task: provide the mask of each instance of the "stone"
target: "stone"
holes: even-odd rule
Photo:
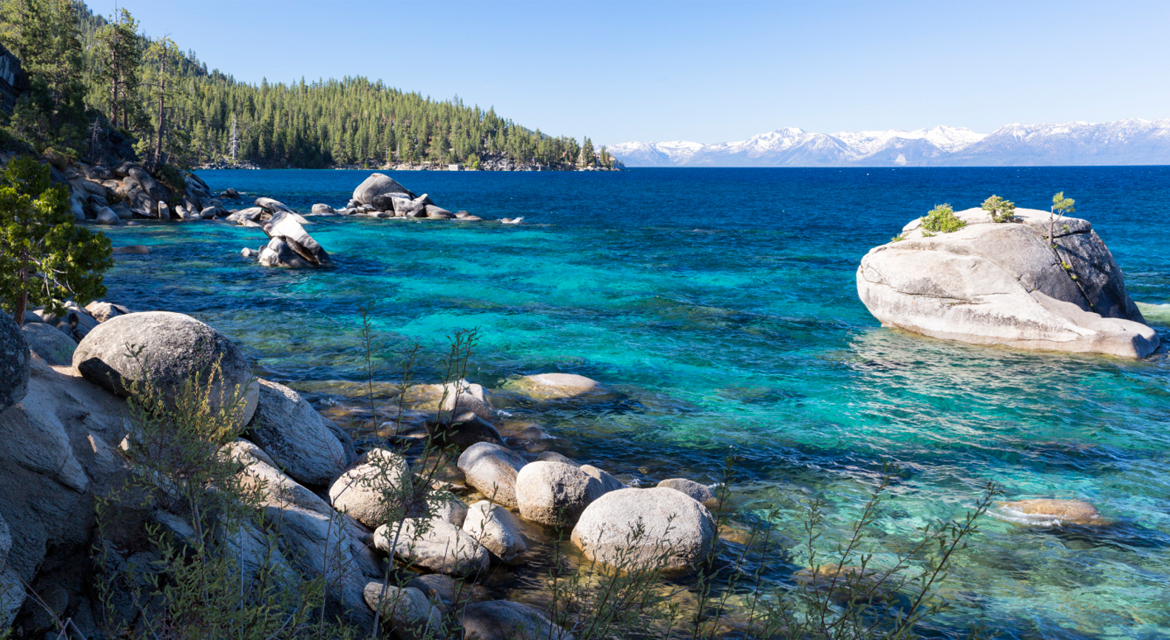
[[[426,217],[426,209],[424,204],[416,200],[411,200],[404,198],[391,198],[391,203],[392,209],[397,217]]]
[[[300,222],[295,219],[295,214],[283,212],[275,214],[272,218],[263,228],[265,233],[271,238],[282,238],[296,254],[309,263],[315,266],[332,266],[332,260],[327,253],[304,229]]]
[[[332,214],[336,213],[333,207],[326,204],[313,204],[311,211],[314,214]]]
[[[107,206],[103,206],[97,210],[96,223],[104,225],[113,225],[115,226],[121,224],[122,220],[112,209]]]
[[[1046,499],[1032,499],[1004,503],[1001,507],[1004,512],[1016,518],[1012,519],[1028,524],[1050,526],[1059,526],[1063,524],[1070,524],[1086,526],[1097,526],[1109,524],[1100,514],[1095,506],[1087,502],[1076,500]]]
[[[205,220],[210,220],[218,217],[222,217],[227,213],[222,209],[215,206],[209,206],[202,209],[200,213],[201,218]]]
[[[259,393],[254,416],[244,437],[260,446],[277,464],[282,471],[300,483],[313,486],[327,486],[342,473],[347,463],[345,448],[326,426],[320,414],[295,391],[277,383],[257,378]]]
[[[518,454],[500,445],[483,442],[471,446],[460,455],[457,465],[460,470],[464,472],[467,484],[473,486],[492,501],[510,508],[517,506],[515,485],[517,474],[526,464],[525,460]]]
[[[120,203],[112,206],[111,208],[115,214],[119,219],[124,221],[133,219],[134,215],[132,210],[124,204]]]
[[[127,246],[113,247],[113,254],[138,255],[150,255],[150,248],[143,245],[129,245]]]
[[[394,194],[401,194],[413,199],[414,195],[407,189],[391,178],[381,173],[374,173],[367,178],[355,189],[350,206],[354,207],[360,205],[370,205],[379,210],[389,210],[391,206],[390,202]]]
[[[366,461],[341,474],[329,488],[329,497],[334,508],[347,514],[368,527],[375,528],[387,523],[394,511],[401,513],[403,509],[403,481],[409,474],[407,461],[399,455],[386,449],[373,449],[366,455]]]
[[[374,533],[375,547],[388,555],[392,555],[410,566],[454,576],[470,576],[486,570],[489,562],[489,552],[466,532],[445,520],[434,518],[425,521],[413,518],[407,518],[398,523],[380,526]]]
[[[365,603],[364,590],[370,580],[381,576],[378,560],[363,541],[370,533],[352,519],[336,511],[318,496],[278,470],[267,455],[254,444],[241,440],[223,447],[222,454],[244,466],[240,476],[245,486],[258,489],[261,493],[261,508],[281,539],[281,548],[291,565],[305,578],[325,578],[327,590],[326,610],[327,618],[342,616],[348,621],[368,629],[373,623],[373,614]]]
[[[578,467],[558,462],[538,461],[527,464],[518,473],[515,484],[515,490],[519,513],[524,519],[554,527],[571,527],[588,505],[605,493],[599,481],[587,474]]]
[[[86,305],[85,310],[99,323],[104,322],[114,317],[131,313],[130,309],[122,305],[100,301],[93,301]]]
[[[1054,242],[1061,248],[1054,250],[1047,241],[1049,212],[1017,208],[1015,222],[995,223],[979,208],[955,213],[968,224],[955,232],[924,236],[920,219],[907,224],[900,236],[905,239],[872,248],[862,260],[856,275],[858,295],[874,317],[884,325],[922,335],[981,345],[994,345],[1033,350],[1105,354],[1139,359],[1155,351],[1160,341],[1156,332],[1147,325],[1126,291],[1122,271],[1088,221],[1066,217],[1056,224]]]
[[[480,217],[472,215],[467,215],[463,216],[457,216],[454,221],[465,222],[470,222],[481,221],[484,219]]]
[[[78,343],[69,336],[54,328],[42,323],[31,323],[22,325],[21,329],[30,349],[46,362],[52,365],[71,367],[74,352]]]
[[[80,341],[87,335],[100,323],[83,308],[79,307],[75,302],[70,301],[65,304],[64,314],[53,323],[59,330],[75,340]]]
[[[254,202],[255,206],[259,207],[274,215],[282,212],[293,213],[293,210],[283,203],[274,199],[265,197],[259,197]]]
[[[259,252],[255,250],[248,248],[244,248],[240,250],[240,255],[245,258],[253,258],[258,256]]]
[[[469,505],[462,528],[475,539],[497,557],[506,562],[513,562],[519,554],[527,550],[527,545],[522,535],[519,521],[505,508],[485,500]]]
[[[597,382],[589,378],[575,374],[557,373],[548,373],[527,376],[506,382],[505,387],[535,400],[541,401],[608,397],[608,391]]]
[[[440,611],[430,602],[425,594],[417,588],[409,587],[401,588],[376,581],[370,581],[364,589],[363,594],[366,603],[372,611],[380,612],[383,628],[401,640],[419,640],[439,637],[442,618]]]
[[[451,212],[435,205],[425,205],[426,218],[435,219],[454,219],[456,216]]]
[[[258,207],[252,207],[240,210],[231,213],[227,216],[226,220],[237,224],[241,224],[245,221],[249,221],[257,223],[266,218],[270,217],[265,209]]]
[[[544,451],[538,455],[536,461],[541,461],[558,462],[574,466],[580,466],[576,462],[560,453],[553,451]]]
[[[458,586],[455,580],[449,576],[438,574],[423,574],[412,579],[405,586],[418,589],[431,600],[451,605],[456,599]]]
[[[536,609],[524,604],[500,600],[471,603],[463,608],[460,618],[463,627],[465,640],[572,640],[573,636],[556,625]]]
[[[230,199],[237,199],[241,197],[239,193],[236,189],[228,187],[223,193],[222,197]]]
[[[588,558],[611,566],[626,565],[630,568],[659,568],[665,571],[680,571],[688,568],[711,554],[716,532],[714,520],[706,507],[688,496],[674,489],[656,487],[647,489],[625,489],[605,494],[585,508],[572,532],[571,540]],[[641,525],[641,535],[635,535]]]
[[[239,348],[213,328],[191,317],[171,312],[145,312],[117,316],[96,326],[79,344],[74,354],[73,365],[85,378],[124,398],[135,384],[145,384],[160,393],[167,404],[173,408],[176,395],[192,380],[199,379],[206,385],[213,368],[218,366],[219,372],[208,388],[208,402],[212,411],[226,410],[234,399],[236,420],[241,425],[247,424],[255,412],[259,390],[251,370],[251,364]],[[127,348],[140,349],[137,360],[129,356]]]
[[[585,473],[599,482],[604,492],[608,492],[628,488],[627,485],[618,480],[610,474],[598,468],[591,465],[580,465],[580,469]]]
[[[425,423],[428,433],[437,447],[441,449],[452,447],[456,450],[462,451],[475,444],[482,442],[487,442],[500,445],[504,444],[503,438],[493,426],[474,413],[468,411],[460,414],[449,421],[440,422],[436,419],[429,420]]]
[[[297,269],[314,268],[313,264],[301,257],[284,238],[271,238],[267,245],[260,250],[258,257],[259,264],[263,266]]]
[[[687,479],[679,478],[674,478],[661,481],[657,486],[676,490],[681,492],[711,509],[715,508],[718,502],[717,497],[712,489],[705,485]]]
[[[465,503],[448,490],[434,494],[431,498],[430,508],[432,515],[459,527],[464,525],[469,509]]]
[[[0,411],[21,401],[27,393],[30,373],[30,350],[24,334],[10,315],[0,312]]]
[[[172,214],[170,206],[164,201],[158,200],[156,209],[158,213],[157,218],[164,220],[168,220],[172,218]]]

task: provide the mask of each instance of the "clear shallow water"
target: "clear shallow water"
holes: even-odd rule
[[[400,347],[417,340],[428,349],[422,376],[432,378],[448,332],[478,326],[483,336],[468,378],[496,388],[509,376],[552,371],[580,372],[624,392],[622,401],[591,407],[536,407],[501,395],[508,411],[568,441],[560,449],[630,480],[654,481],[678,475],[714,482],[728,452],[743,457],[737,501],[746,510],[783,506],[782,530],[797,539],[799,501],[818,496],[830,503],[831,535],[849,526],[885,458],[904,467],[870,548],[881,564],[930,519],[960,517],[989,479],[1003,485],[1007,499],[1053,497],[1091,500],[1115,525],[1106,531],[1040,531],[989,518],[944,590],[961,608],[937,626],[940,634],[978,619],[1010,638],[1170,638],[1170,367],[1165,348],[1144,362],[978,348],[904,335],[879,327],[857,298],[853,274],[862,255],[939,202],[974,207],[994,192],[1026,207],[1045,209],[1057,190],[1077,199],[1078,214],[1090,219],[1126,273],[1128,289],[1165,340],[1170,339],[1170,262],[1162,240],[1170,229],[1170,167],[1116,168],[638,170],[621,173],[399,173],[393,177],[451,210],[466,209],[485,218],[526,216],[522,226],[316,218],[310,231],[339,263],[336,270],[303,272],[263,269],[237,253],[265,242],[259,230],[212,224],[147,225],[112,229],[115,244],[152,244],[150,256],[122,256],[107,278],[110,298],[137,307],[191,312],[244,344],[260,361],[261,374],[303,389],[321,407],[337,400],[324,382],[361,379],[357,305],[376,298],[380,377],[394,381]],[[212,187],[273,196],[304,212],[316,201],[341,206],[369,171],[207,171],[200,174]],[[793,567],[778,562],[768,577],[786,581]]]

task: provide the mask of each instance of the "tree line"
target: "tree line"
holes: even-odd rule
[[[0,41],[20,59],[29,81],[12,114],[3,116],[3,146],[24,144],[41,151],[48,147],[91,159],[114,150],[134,154],[150,165],[186,168],[209,163],[252,164],[268,167],[316,168],[343,165],[379,166],[396,163],[441,165],[459,163],[472,168],[505,163],[563,169],[595,166],[611,168],[617,163],[604,147],[596,149],[589,138],[555,137],[523,127],[489,109],[466,105],[458,98],[441,102],[359,77],[292,83],[246,84],[199,61],[194,52],[184,52],[169,38],[152,39],[140,33],[138,23],[126,9],[108,19],[93,14],[83,3],[72,0],[4,0],[0,6]]]

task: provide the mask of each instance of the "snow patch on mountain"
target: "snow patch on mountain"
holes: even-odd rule
[[[899,130],[848,132],[825,134],[789,127],[754,136],[744,141],[709,144],[690,142],[649,143],[642,142],[611,145],[609,150],[628,166],[991,166],[1129,164],[1170,164],[1170,118],[1154,121],[1131,119],[1099,124],[1081,122],[1007,125],[990,134],[977,133],[965,128],[944,126],[908,131]]]

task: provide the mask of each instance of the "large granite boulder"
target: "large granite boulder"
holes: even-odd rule
[[[282,238],[294,252],[304,260],[314,266],[332,266],[332,260],[322,247],[306,232],[294,213],[282,211],[276,213],[263,228],[264,232],[271,238]]]
[[[245,437],[257,444],[272,457],[283,471],[299,482],[315,486],[326,486],[342,473],[348,462],[346,450],[318,412],[294,390],[274,382],[258,379],[259,393],[256,411]]]
[[[361,205],[370,205],[379,211],[393,210],[393,200],[396,194],[398,198],[406,197],[413,200],[415,195],[393,179],[381,173],[374,173],[365,180],[355,189],[352,199]]]
[[[1133,358],[1146,357],[1158,347],[1159,340],[1126,292],[1122,272],[1088,221],[1067,217],[1055,224],[1054,248],[1048,243],[1049,212],[1019,209],[1013,222],[994,223],[983,209],[971,209],[955,213],[968,224],[952,233],[924,234],[920,218],[904,227],[900,239],[872,249],[861,261],[856,278],[859,297],[881,324],[932,337],[983,345],[996,345],[1035,350],[1100,353]]]
[[[523,518],[549,526],[560,527],[572,526],[587,506],[605,493],[601,483],[574,465],[550,461],[538,461],[527,464],[519,472],[516,479],[516,497],[520,514]]]
[[[241,426],[251,420],[256,408],[259,390],[248,360],[237,346],[213,328],[191,317],[171,312],[144,312],[118,316],[96,326],[79,344],[74,354],[73,365],[87,379],[123,397],[128,396],[136,385],[145,385],[161,395],[164,402],[174,408],[176,396],[194,381],[207,388],[209,406],[213,412],[225,408],[238,392],[243,397],[236,406],[237,420]],[[136,356],[127,351],[132,348],[138,351]]]
[[[30,353],[29,346],[21,329],[10,316],[0,311],[0,411],[20,401],[25,395],[28,389]]]
[[[497,600],[469,604],[463,608],[460,618],[464,631],[464,640],[572,640],[573,636],[559,627],[537,610],[527,605],[509,601]]]
[[[687,495],[670,488],[656,487],[647,489],[625,489],[605,494],[585,508],[572,532],[571,539],[588,558],[612,566],[624,566],[630,568],[659,568],[670,571],[688,568],[711,553],[716,530],[715,523],[708,509]]]
[[[527,463],[519,454],[502,446],[482,441],[467,448],[460,456],[457,464],[459,469],[464,472],[467,484],[474,487],[494,502],[512,508],[517,507],[516,490],[516,482],[517,474]]]

